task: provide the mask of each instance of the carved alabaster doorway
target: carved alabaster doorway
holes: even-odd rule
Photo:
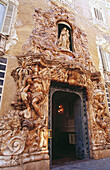
[[[85,95],[85,91],[79,87],[75,86],[70,86],[64,83],[60,83],[52,82],[50,87],[49,104],[49,128],[51,132],[51,135],[49,139],[49,145],[50,159],[51,165],[56,164],[60,164],[66,162],[66,163],[72,161],[82,159],[90,158],[89,142],[88,131],[87,118],[86,109],[86,105],[85,101],[86,101]]]

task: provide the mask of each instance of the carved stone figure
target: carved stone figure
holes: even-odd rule
[[[109,117],[105,111],[104,95],[104,94],[101,90],[97,89],[96,88],[94,95],[94,100],[93,105],[95,112],[95,117],[97,125],[103,129],[105,134],[105,139],[108,141],[110,141],[109,138],[109,129],[108,122],[110,118]]]
[[[60,35],[59,39],[58,40],[58,44],[59,48],[64,49],[65,49],[69,50],[70,48],[70,40],[69,39],[70,35],[69,34],[69,30],[65,27],[64,27],[61,32]]]
[[[48,133],[46,128],[42,128],[40,132],[40,145],[39,145],[41,149],[42,147],[42,150],[46,150],[47,149],[48,137]]]

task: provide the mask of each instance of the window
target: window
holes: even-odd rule
[[[105,87],[107,99],[108,106],[109,112],[110,114],[110,98],[108,88],[106,84]]]
[[[11,26],[12,24],[12,20],[15,7],[15,4],[11,2],[11,0],[6,3],[6,0],[0,0],[0,56],[4,55],[5,51],[6,41],[7,40],[10,33]]]
[[[6,8],[5,5],[4,5],[0,3],[0,32],[1,30],[3,21],[5,13]]]
[[[1,106],[1,102],[3,90],[4,81],[5,77],[6,67],[7,63],[7,59],[2,57],[0,57],[0,108]]]
[[[101,47],[102,46],[99,46],[99,50],[101,58],[104,71],[106,71],[110,72],[110,54],[104,51]]]
[[[101,21],[103,21],[103,18],[102,13],[99,9],[95,8],[94,9],[95,18]]]
[[[13,13],[14,11],[15,6],[10,0],[6,5],[5,1],[3,4],[3,1],[0,0],[0,33],[2,33],[4,35],[9,35],[12,22]]]

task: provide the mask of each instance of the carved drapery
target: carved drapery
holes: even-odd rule
[[[1,167],[16,165],[32,161],[44,159],[48,159],[47,152],[48,154],[48,96],[49,88],[51,81],[63,82],[71,85],[78,86],[81,88],[85,87],[87,96],[87,111],[89,119],[88,121],[91,125],[89,130],[89,134],[91,146],[94,154],[96,150],[105,149],[105,144],[108,150],[110,147],[110,116],[105,112],[104,95],[104,87],[101,80],[101,76],[99,72],[97,72],[89,55],[87,45],[87,40],[86,36],[80,29],[75,26],[74,16],[63,8],[59,8],[57,5],[52,4],[49,11],[44,12],[40,9],[36,9],[34,14],[35,26],[27,42],[23,46],[23,55],[18,57],[19,68],[18,66],[14,71],[13,69],[12,75],[16,83],[17,88],[17,92],[16,97],[12,104],[15,110],[11,110],[0,119],[0,139],[1,137],[0,146],[0,155]],[[57,28],[56,24],[57,24],[59,20],[69,21],[73,32],[74,48],[73,46],[74,52],[59,49],[58,43]]]
[[[65,26],[61,31],[60,36],[58,40],[58,47],[63,50],[70,50],[70,42],[69,38],[70,36],[69,31]]]

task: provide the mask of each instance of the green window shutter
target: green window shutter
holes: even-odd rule
[[[2,29],[2,34],[7,35],[9,35],[11,27],[13,14],[15,6],[13,3],[8,3],[7,5],[6,12],[3,24]]]

